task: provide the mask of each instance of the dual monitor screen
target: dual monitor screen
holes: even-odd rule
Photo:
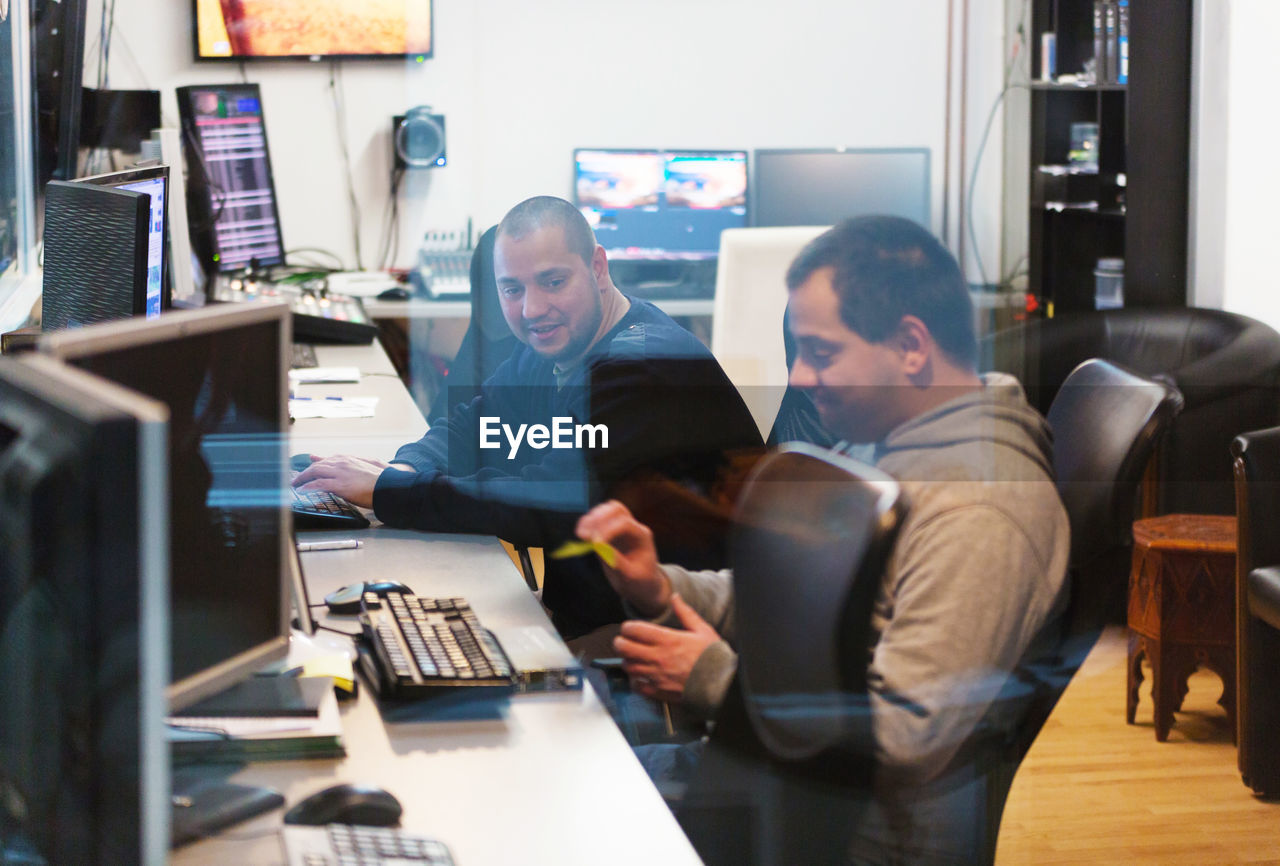
[[[639,149],[578,149],[574,152],[574,197],[612,259],[635,260],[715,260],[723,229],[757,226],[832,225],[850,216],[891,213],[930,226],[930,150],[922,148],[890,149],[759,149],[749,162],[747,151],[714,151]]]

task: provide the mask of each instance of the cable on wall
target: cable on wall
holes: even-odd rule
[[[347,184],[356,264],[357,270],[363,270],[363,265],[359,234],[360,214],[352,173],[346,132],[347,128],[344,105],[338,80],[340,76],[340,66],[335,60],[330,65],[330,77],[329,82],[331,95],[334,106],[339,141]]]
[[[967,186],[964,205],[966,231],[982,285],[986,286],[988,281],[974,226],[973,203],[977,177],[991,129],[998,110],[1009,93],[1018,89],[1029,89],[1029,70],[1026,81],[1014,83],[1012,79],[1016,64],[1026,44],[1028,2],[1024,0],[1023,11],[1017,30],[1017,36],[1004,69],[1002,89],[993,101],[975,156]],[[1018,261],[1009,274],[1001,275],[998,284],[1002,286],[1014,278],[1022,260]]]
[[[390,268],[394,263],[395,257],[398,253],[399,239],[399,220],[398,191],[405,171],[402,167],[392,169],[391,175],[388,205],[385,210],[386,216],[384,220],[382,241],[379,247],[380,253],[378,259],[379,267],[383,269]]]

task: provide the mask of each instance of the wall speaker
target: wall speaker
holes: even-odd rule
[[[429,106],[418,106],[408,110],[405,115],[392,117],[393,164],[396,169],[441,167],[447,165],[446,149],[445,118],[443,114],[435,114]]]

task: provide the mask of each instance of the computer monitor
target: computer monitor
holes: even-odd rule
[[[19,360],[0,358],[0,667],[6,679],[0,708],[0,860],[4,863],[164,863],[169,839],[169,761],[163,721],[168,664],[168,572],[166,410],[161,404],[48,358],[31,355]]]
[[[47,331],[96,323],[140,314],[152,319],[168,308],[166,232],[169,167],[161,165],[93,176],[67,182],[55,181],[46,186],[42,328]]]
[[[35,136],[36,186],[41,190],[50,179],[71,180],[77,175],[81,124],[81,103],[88,0],[61,0],[61,2],[32,4],[31,31],[34,87],[33,100]]]
[[[146,318],[154,318],[170,306],[170,294],[167,277],[169,269],[167,240],[169,167],[165,164],[81,178],[81,182],[147,194],[150,202],[147,236],[147,270],[144,311]]]
[[[875,214],[903,216],[929,228],[931,224],[930,149],[924,148],[869,149],[832,148],[828,149],[764,149],[754,151],[753,203],[752,226],[784,226],[833,225],[848,217]]]
[[[254,263],[264,266],[284,264],[284,251],[260,91],[256,84],[190,85],[176,90],[189,168],[188,211],[196,254],[207,273],[236,270]]]
[[[625,149],[575,149],[575,203],[582,211],[611,259],[650,261],[714,260],[718,252],[720,231],[747,225],[747,155],[746,151]]]
[[[293,59],[316,61],[335,58],[410,58],[419,63],[432,56],[433,44],[432,0],[399,0],[395,2],[370,2],[366,0],[329,0],[325,2],[280,2],[276,0],[238,0],[234,3],[215,0],[195,0],[193,13],[196,61],[215,60],[231,61]]]
[[[287,493],[287,374],[291,344],[288,307],[282,304],[237,304],[174,312],[154,321],[134,320],[54,335],[41,342],[42,349],[72,364],[167,404],[170,418],[170,533],[173,564],[171,586],[171,680],[167,694],[173,712],[226,688],[287,653],[289,636],[292,521]]]

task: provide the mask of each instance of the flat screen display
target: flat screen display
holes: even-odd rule
[[[145,318],[159,317],[162,308],[164,273],[166,194],[167,179],[161,177],[121,184],[119,188],[147,194],[150,198],[150,213],[148,235],[147,269]]]
[[[190,210],[202,224],[212,223],[212,230],[192,239],[212,270],[225,271],[240,269],[254,262],[264,266],[284,263],[284,249],[260,93],[256,84],[181,87],[176,91],[187,145],[195,147],[189,192]]]
[[[689,260],[714,259],[718,252],[721,231],[747,225],[747,155],[745,151],[645,150],[577,149],[575,153],[575,201],[611,258],[639,260]]]
[[[194,0],[195,55],[197,60],[316,59],[339,57],[404,58],[421,61],[432,56],[434,38],[431,0]]]
[[[833,225],[849,217],[880,214],[906,217],[930,229],[930,150],[925,148],[873,149],[830,148],[758,150],[754,152],[753,213],[752,226],[822,226]]]
[[[153,165],[81,178],[69,183],[51,183],[46,189],[45,224],[45,331],[74,327],[132,315],[154,318],[170,307],[168,284],[168,246],[169,166]],[[145,204],[135,196],[106,195],[104,189],[119,190],[146,196]]]
[[[168,649],[165,602],[168,571],[165,488],[165,408],[100,379],[39,356],[26,355],[21,363],[0,357],[0,667],[6,674],[0,715],[0,864],[111,864],[164,862],[168,842],[169,762],[162,721]]]
[[[175,710],[233,683],[287,650],[290,581],[291,511],[285,496],[287,418],[285,349],[289,348],[287,306],[247,303],[171,313],[154,322],[114,323],[49,341],[48,350],[76,366],[166,404],[169,411],[169,460],[171,580],[171,708]]]

